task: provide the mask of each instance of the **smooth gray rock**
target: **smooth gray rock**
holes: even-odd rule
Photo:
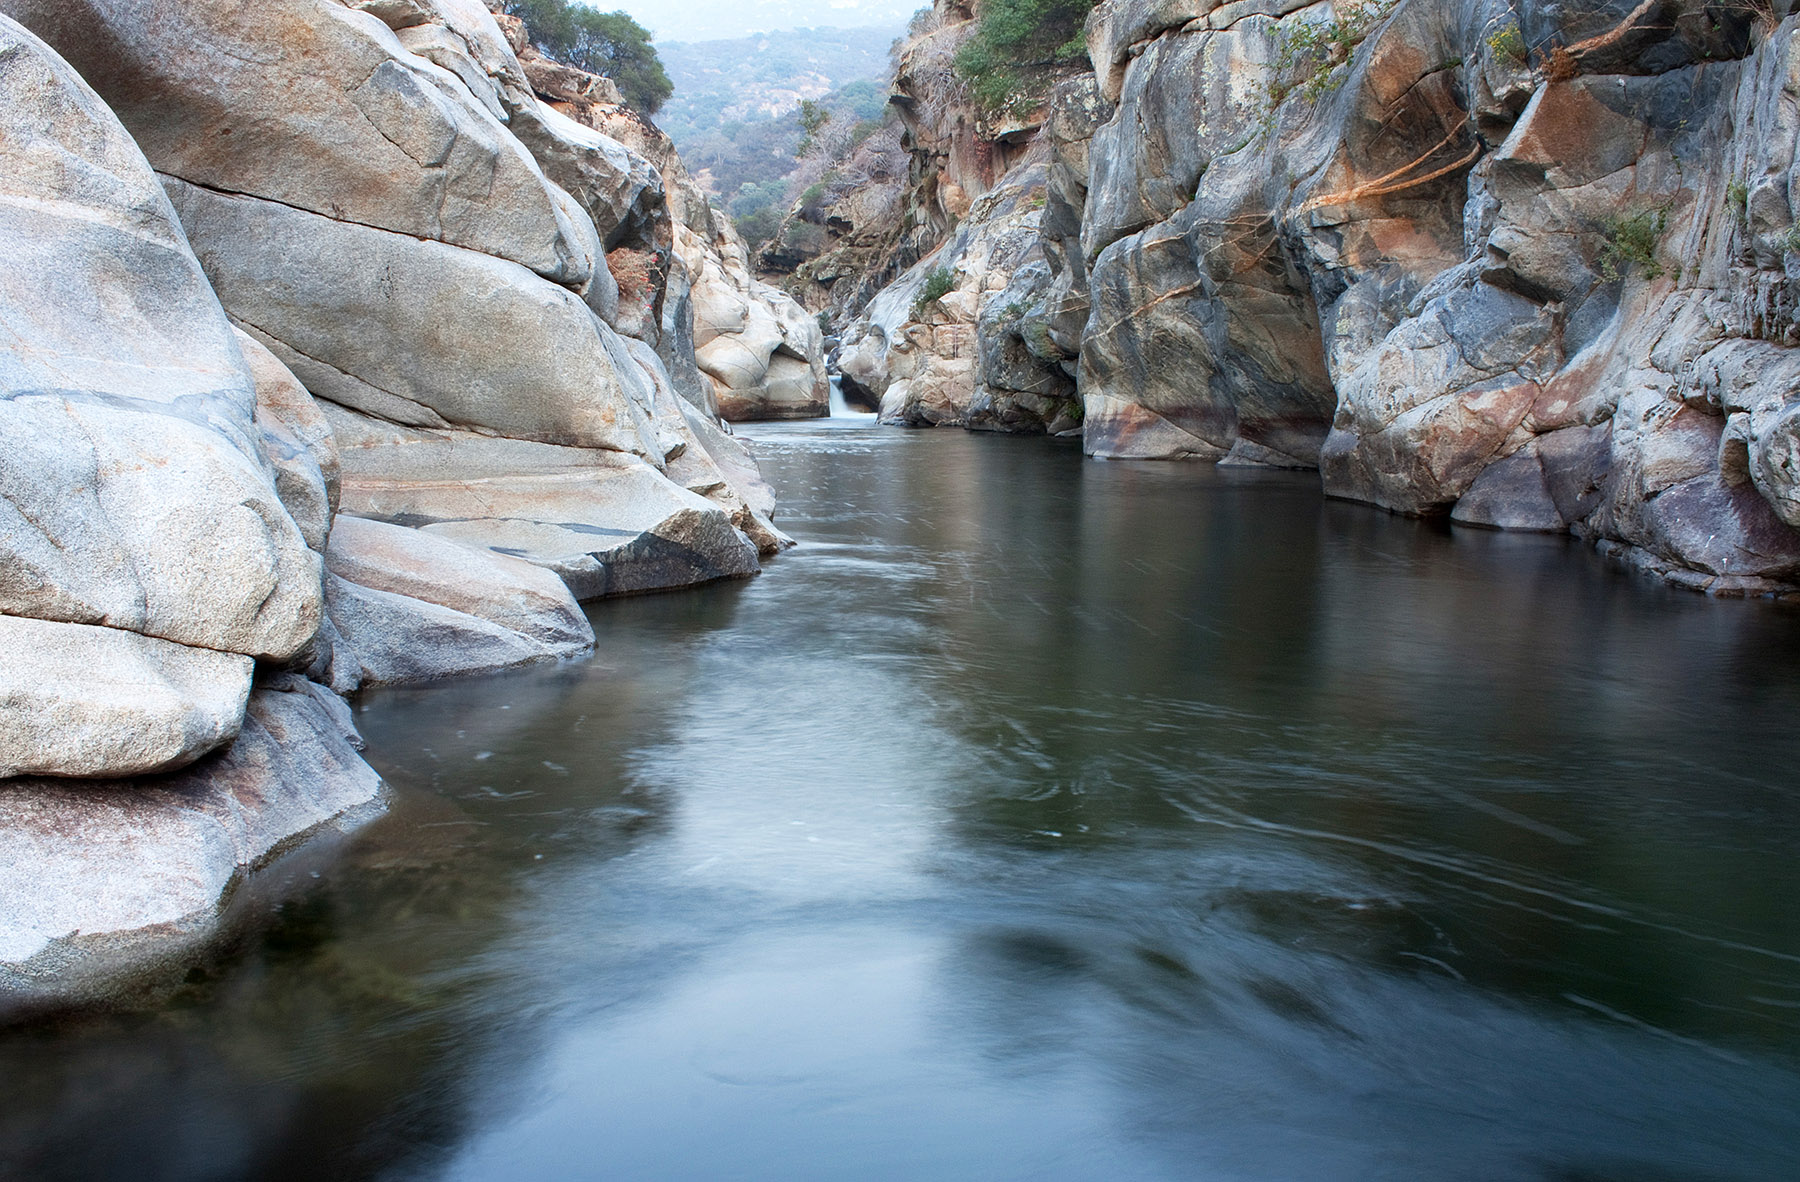
[[[424,681],[501,669],[581,650],[585,645],[552,646],[480,617],[412,597],[360,586],[333,574],[326,575],[326,599],[335,633],[329,677],[334,684],[347,678],[358,687]]]
[[[171,770],[185,765],[236,737],[250,689],[253,661],[247,656],[181,645],[117,629],[0,615],[0,744],[0,778],[33,774],[80,777],[131,775]]]
[[[256,395],[255,423],[261,434],[264,454],[273,468],[277,494],[313,550],[323,553],[339,499],[340,463],[331,429],[309,392],[263,344],[240,329],[236,331],[237,341],[254,380]]]
[[[413,426],[476,426],[517,438],[640,453],[648,449],[637,428],[643,423],[608,356],[601,335],[610,333],[576,295],[511,262],[472,251],[339,221],[262,200],[218,194],[171,179],[167,186],[203,265],[231,316],[271,349],[315,396]]]
[[[451,244],[515,262],[560,283],[582,285],[591,277],[598,239],[569,196],[547,182],[531,156],[456,75],[408,51],[382,19],[329,0],[247,4],[232,0],[5,0],[4,8],[61,52],[101,91],[159,171],[218,191],[252,195],[340,220]]]
[[[9,333],[0,361],[0,612],[121,628],[185,644],[282,660],[304,648],[321,619],[318,559],[277,497],[254,423],[254,385],[230,328],[149,166],[116,118],[69,67],[19,26],[0,16],[0,104],[8,132],[0,143],[0,316]]]
[[[1563,518],[1549,492],[1540,458],[1535,448],[1527,447],[1486,467],[1455,505],[1450,518],[1458,523],[1521,531],[1561,532],[1570,524]]]
[[[327,407],[344,461],[343,507],[353,515],[418,527],[461,543],[524,559],[557,572],[579,599],[681,586],[757,573],[757,548],[733,527],[728,510],[674,483],[644,460],[615,453],[450,431],[432,431],[402,427],[339,408]]]
[[[225,898],[276,855],[310,833],[352,826],[378,804],[381,781],[355,751],[356,735],[341,701],[299,678],[286,675],[252,692],[241,733],[231,745],[186,770],[162,776],[82,784],[36,779],[0,780],[0,1006],[99,1000],[187,956],[217,932]]]
[[[330,572],[366,588],[405,595],[488,620],[561,651],[577,651],[593,644],[592,628],[564,585],[552,575],[527,562],[441,540],[421,531],[377,521],[345,516],[338,521],[326,559]]]

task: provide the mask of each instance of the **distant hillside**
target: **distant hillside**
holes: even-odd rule
[[[808,171],[799,156],[819,155],[825,142],[869,136],[885,119],[890,47],[902,31],[896,28],[802,29],[727,40],[658,43],[657,48],[675,89],[655,120],[671,138],[696,179],[737,222],[753,246],[772,231],[797,189],[819,180],[817,167]],[[802,102],[810,105],[813,135],[802,126]]]
[[[837,27],[861,25],[897,28],[905,23],[916,9],[930,5],[917,0],[779,0],[591,0],[598,9],[620,4],[652,31],[658,46],[677,40],[696,42],[748,37],[770,29],[790,29],[822,19]]]
[[[657,123],[686,155],[689,145],[705,134],[738,123],[762,122],[795,112],[802,99],[818,99],[853,82],[883,80],[889,71],[888,49],[901,31],[898,25],[889,28],[801,29],[727,40],[695,41],[659,41],[656,47],[675,90],[658,114]]]

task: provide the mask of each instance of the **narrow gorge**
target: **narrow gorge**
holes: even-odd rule
[[[1764,1179],[1800,1169],[1800,725],[1800,12],[1783,0],[934,0],[899,31],[889,5],[643,3],[605,14],[586,0],[0,0],[0,1178],[701,1177]],[[700,24],[733,38],[670,44]]]
[[[774,496],[718,414],[822,414],[827,389],[817,323],[748,274],[743,244],[711,213],[664,136],[624,104],[611,81],[545,60],[528,47],[521,24],[468,0],[113,3],[6,3],[0,79],[5,96],[4,450],[4,723],[0,727],[0,987],[29,1000],[96,995],[209,937],[229,888],[294,839],[377,808],[379,784],[339,694],[588,652],[594,635],[576,602],[748,576],[790,541],[772,523]]]
[[[823,224],[830,241],[793,271],[795,293],[842,326],[838,362],[847,381],[891,422],[1080,435],[1087,455],[1116,459],[1187,459],[1318,470],[1327,495],[1477,527],[1575,533],[1629,564],[1714,595],[1791,595],[1800,576],[1796,291],[1794,25],[1782,6],[1606,5],[1208,3],[1102,3],[1084,30],[1093,72],[1050,66],[1035,88],[988,109],[971,97],[951,65],[981,25],[970,6],[940,2],[905,45],[894,79],[908,162],[875,169],[889,187],[872,211],[866,184],[797,217]]]

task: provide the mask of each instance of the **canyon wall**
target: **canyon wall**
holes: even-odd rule
[[[769,488],[716,411],[733,400],[774,414],[825,403],[818,327],[787,298],[758,290],[661,137],[599,79],[542,62],[475,0],[0,0],[0,325],[0,631],[13,655],[0,668],[0,1003],[90,1000],[181,958],[218,931],[227,898],[310,836],[350,827],[381,803],[341,693],[585,653],[594,635],[577,601],[746,576],[783,545]]]
[[[889,421],[1065,431],[1078,419],[1086,452],[1113,459],[1192,459],[1319,470],[1329,495],[1475,526],[1574,533],[1680,584],[1720,594],[1785,594],[1800,584],[1800,352],[1796,33],[1786,2],[1720,7],[1666,0],[1566,6],[1493,0],[1374,0],[1361,6],[1284,0],[1110,0],[1090,15],[1086,38],[1094,71],[1050,89],[1025,165],[997,186],[1020,185],[1044,162],[1035,249],[979,250],[1012,234],[1017,205],[972,206],[945,247],[872,300],[845,333],[845,378],[878,392]]]

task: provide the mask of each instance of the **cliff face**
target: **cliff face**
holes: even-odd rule
[[[1086,28],[1095,74],[1057,87],[1038,137],[1048,167],[1036,256],[1023,252],[1004,285],[984,276],[975,299],[952,313],[975,325],[969,401],[944,414],[884,405],[897,420],[1041,429],[1045,415],[983,416],[976,390],[1025,387],[1004,360],[1026,356],[1053,390],[1053,362],[1073,372],[1086,451],[1109,458],[1187,458],[1319,469],[1329,494],[1475,525],[1578,533],[1667,578],[1716,593],[1780,593],[1800,582],[1795,426],[1800,422],[1800,333],[1795,319],[1800,237],[1795,231],[1795,32],[1785,5],[1718,10],[1660,0],[1580,7],[1445,0],[1362,5],[1115,0],[1096,9]],[[876,300],[845,373],[889,392],[918,365],[889,355],[935,324],[885,295]],[[978,237],[986,220],[972,211],[957,235]]]
[[[622,276],[622,312],[654,339],[679,392],[702,408],[731,421],[819,417],[828,413],[828,387],[822,333],[815,319],[787,294],[752,275],[746,245],[728,219],[714,211],[667,136],[623,102],[610,80],[545,59],[527,44],[527,31],[517,18],[501,16],[496,19],[517,55],[528,84],[546,108],[627,147],[648,168],[647,189],[662,200],[647,202],[646,212],[619,219],[628,230],[607,245],[615,277]],[[545,159],[546,175],[578,194],[586,185],[572,170]]]
[[[1072,429],[1078,422],[1069,354],[1050,347],[1041,318],[1033,312],[1049,279],[1038,234],[1051,172],[1045,125],[1050,103],[1020,103],[1005,112],[983,112],[973,103],[953,64],[958,50],[975,33],[977,8],[959,0],[942,0],[918,17],[896,60],[890,103],[899,123],[893,146],[877,136],[838,170],[822,201],[801,203],[761,260],[793,272],[790,286],[808,306],[822,309],[842,327],[837,357],[846,395],[881,411],[886,421],[922,425],[952,424],[1008,430]],[[797,266],[788,245],[795,225],[822,226],[829,249]]]
[[[14,657],[0,669],[0,999],[86,996],[207,936],[229,886],[304,835],[377,806],[379,787],[337,693],[583,652],[594,638],[576,600],[745,576],[787,542],[769,521],[774,502],[750,455],[716,420],[715,397],[825,404],[817,327],[795,307],[755,290],[660,135],[626,111],[603,81],[521,57],[486,6],[470,1],[0,0],[0,234],[8,259],[0,290],[0,631]]]

